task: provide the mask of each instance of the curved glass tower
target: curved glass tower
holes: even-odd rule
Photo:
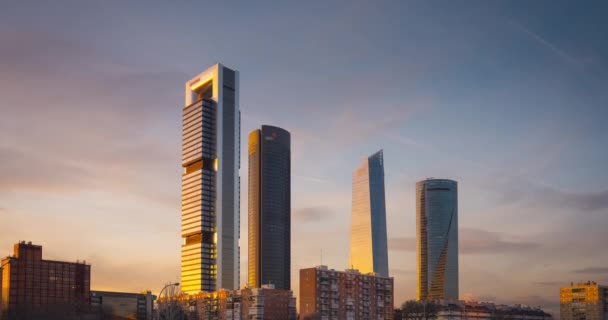
[[[290,181],[291,166],[290,133],[282,128],[264,125],[259,129],[250,132],[248,154],[249,158],[248,231],[249,256],[248,261],[248,282],[250,287],[258,288],[265,284],[274,284],[276,289],[290,290],[291,268],[290,259],[291,227],[291,185]]]
[[[458,264],[458,220],[457,181],[442,179],[427,179],[416,183],[417,229],[417,300],[453,299],[457,300],[459,295]]]
[[[374,272],[388,278],[388,257],[385,200],[384,177],[383,151],[381,150],[366,159],[353,173],[350,250],[350,267],[364,273]]]

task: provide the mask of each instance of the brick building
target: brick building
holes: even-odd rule
[[[2,259],[2,276],[1,305],[3,312],[10,314],[22,314],[33,315],[39,313],[47,314],[56,313],[71,313],[88,310],[90,302],[90,278],[91,266],[83,262],[67,262],[47,260],[42,260],[42,246],[23,241],[14,245],[14,255]]]
[[[300,270],[300,306],[299,310],[301,319],[318,319],[322,320],[337,319],[355,320],[360,319],[393,319],[394,315],[393,304],[393,278],[378,276],[374,274],[362,274],[356,270],[336,271],[325,266],[316,266],[318,267]]]

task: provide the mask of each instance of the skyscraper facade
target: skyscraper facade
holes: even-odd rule
[[[182,155],[182,220],[181,279],[182,291],[188,293],[197,293],[201,291],[215,291],[221,288],[234,289],[239,285],[239,213],[240,123],[239,96],[239,75],[237,71],[227,68],[217,63],[185,84],[185,106],[183,110]]]
[[[385,200],[384,177],[383,150],[380,150],[364,160],[362,164],[353,172],[353,180],[350,249],[350,267],[364,273],[373,272],[388,278],[388,257]]]
[[[445,179],[427,179],[416,183],[417,231],[417,300],[436,299],[458,299],[459,294],[458,261],[458,217],[457,182]]]
[[[248,239],[249,248],[248,267],[248,282],[250,287],[259,288],[264,284],[273,284],[277,289],[290,290],[291,225],[290,178],[291,168],[290,133],[282,128],[264,125],[250,133],[248,153],[249,159],[249,168]]]

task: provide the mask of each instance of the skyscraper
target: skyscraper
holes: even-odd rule
[[[362,164],[353,172],[353,181],[351,223],[350,254],[350,267],[364,273],[374,272],[388,278],[388,258],[385,201],[383,152],[382,149],[364,160]]]
[[[282,128],[264,125],[259,129],[252,131],[249,136],[249,191],[248,216],[249,220],[248,239],[249,249],[248,270],[249,286],[258,288],[266,284],[272,284],[278,289],[290,290],[290,259],[291,255],[290,238],[291,233],[290,178],[291,159],[290,154],[290,133]]]
[[[445,179],[427,179],[416,183],[417,229],[417,300],[436,299],[458,299],[459,295],[458,254],[458,219],[457,182]]]
[[[239,73],[217,63],[185,84],[185,105],[183,111],[182,158],[183,175],[182,180],[182,248],[181,277],[182,291],[189,293],[197,293],[201,291],[215,291],[221,288],[236,289],[239,284],[239,215],[240,121],[239,98]]]

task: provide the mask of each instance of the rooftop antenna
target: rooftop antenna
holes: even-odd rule
[[[322,266],[323,264],[323,252],[321,247],[320,252],[320,260]]]

